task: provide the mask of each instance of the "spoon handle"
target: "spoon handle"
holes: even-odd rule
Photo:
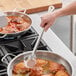
[[[38,38],[33,50],[32,55],[32,56],[36,54],[35,53],[39,44],[40,41],[43,35],[44,31],[44,28]],[[48,14],[50,11],[50,13],[55,9],[54,6],[49,6],[48,10]]]
[[[33,56],[36,51],[41,39],[44,33],[44,28],[41,32],[41,33],[38,38],[35,45],[33,50],[32,55]]]

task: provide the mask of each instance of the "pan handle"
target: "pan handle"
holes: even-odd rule
[[[26,13],[26,9],[24,8],[22,8],[19,10],[18,11],[19,12],[23,14],[24,14],[28,15]],[[17,9],[18,9],[20,8],[16,8],[12,11],[15,12],[18,10]]]
[[[2,57],[1,61],[6,64],[8,65],[8,62],[6,62],[6,58],[9,56],[11,56],[15,57],[16,55],[9,53],[7,54],[3,57]]]
[[[0,35],[0,38],[3,38],[7,36],[7,34],[2,34],[4,35]]]

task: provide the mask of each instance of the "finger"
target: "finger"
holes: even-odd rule
[[[43,27],[44,27],[45,23],[43,22],[41,22],[40,26]]]
[[[50,28],[51,24],[47,24],[44,28],[45,32],[46,31]]]
[[[46,21],[46,20],[41,17],[41,22],[40,26],[43,27],[45,27]]]

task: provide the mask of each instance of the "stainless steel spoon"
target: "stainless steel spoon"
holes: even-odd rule
[[[36,57],[35,53],[39,44],[42,37],[44,33],[44,28],[39,36],[34,48],[32,52],[31,56],[26,57],[25,55],[24,59],[24,63],[26,67],[31,68],[35,66],[36,62]],[[52,7],[51,5],[48,9],[48,12],[52,12],[54,9],[53,5]]]
[[[24,60],[25,66],[26,66],[30,68],[32,68],[36,63],[36,57],[35,53],[39,44],[44,32],[44,29],[39,36],[34,48],[32,52],[31,57],[30,55],[27,59],[25,55]]]

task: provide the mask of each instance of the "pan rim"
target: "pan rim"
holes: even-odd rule
[[[26,29],[25,30],[14,33],[2,33],[0,32],[1,35],[5,35],[3,34],[10,35],[18,34],[25,31],[26,31],[30,29],[32,24],[32,20],[30,16],[31,15],[25,14],[21,13],[23,12],[13,11],[4,11],[4,13],[9,13],[7,12],[11,13],[15,12],[13,13],[18,13],[28,17],[29,18],[31,22],[29,27]]]
[[[55,53],[49,51],[43,50],[39,50],[36,52],[41,52],[50,53],[55,55],[59,57],[65,61],[69,64],[71,68],[71,72],[72,72],[70,76],[73,76],[74,74],[73,67],[72,63],[61,56]],[[9,63],[7,67],[7,72],[8,76],[10,76],[9,71],[11,72],[10,69],[11,68],[9,68],[14,60],[23,54],[24,55],[25,54],[29,54],[33,52],[31,51],[26,51],[28,52],[24,52],[18,55],[12,59]],[[11,73],[11,74],[12,74],[13,73]]]

